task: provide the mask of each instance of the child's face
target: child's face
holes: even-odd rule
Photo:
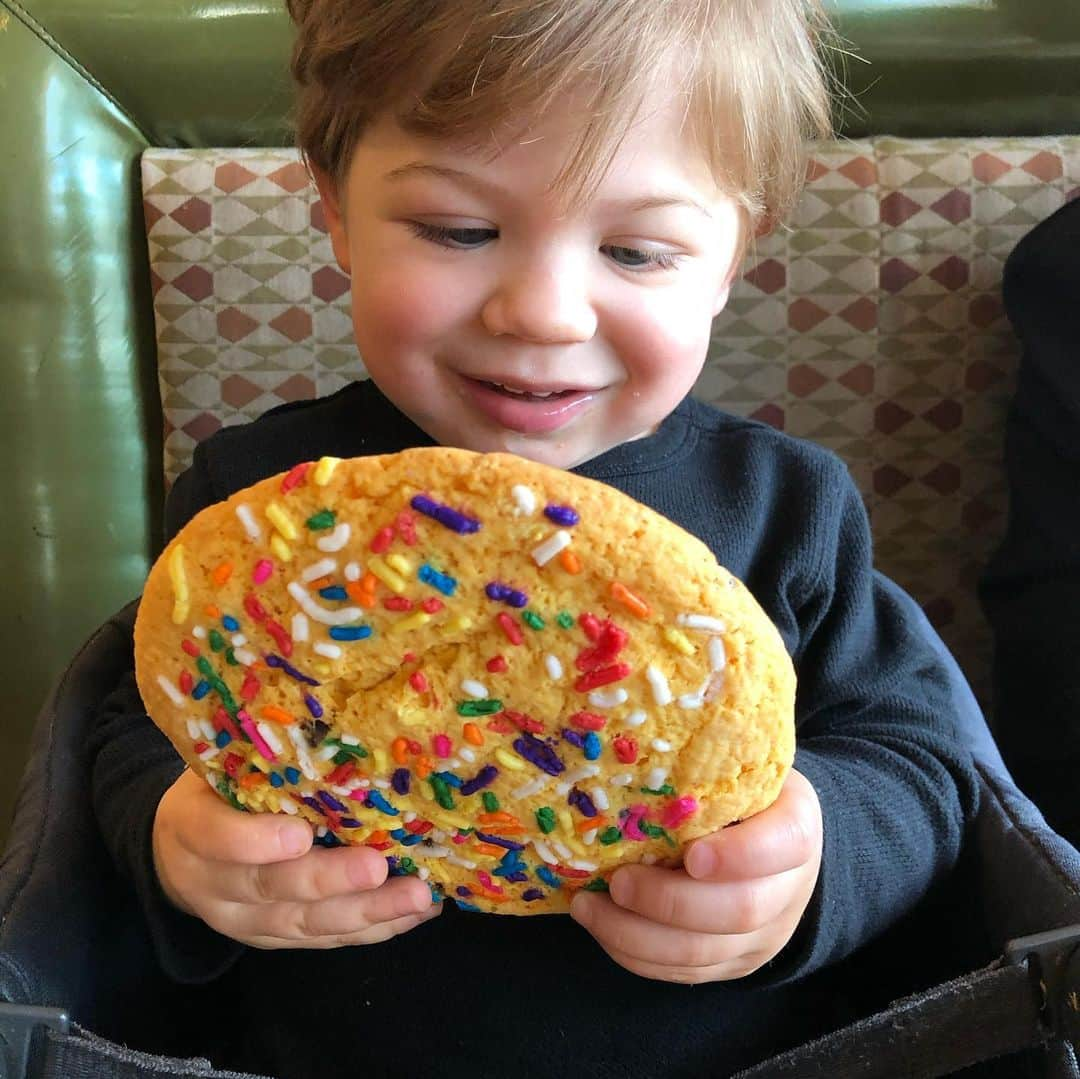
[[[357,346],[373,379],[392,402],[439,443],[485,452],[506,451],[566,469],[652,430],[692,388],[706,356],[712,318],[723,308],[742,247],[743,216],[734,199],[719,192],[703,162],[680,131],[681,110],[672,102],[652,101],[627,137],[600,185],[585,202],[565,209],[548,189],[574,143],[563,109],[494,156],[407,134],[390,119],[372,125],[358,145],[340,205],[323,177],[319,179],[336,259],[352,279],[352,310]]]

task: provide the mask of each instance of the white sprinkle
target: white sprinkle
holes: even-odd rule
[[[647,719],[647,714],[642,710],[635,710],[625,717],[624,721],[627,726],[636,728],[644,724]]]
[[[592,800],[597,809],[603,811],[609,809],[609,800],[606,791],[602,786],[591,789],[590,794]]]
[[[336,794],[342,797],[349,797],[352,788],[340,785],[331,785],[331,791]]]
[[[723,670],[726,664],[726,654],[723,639],[718,636],[709,638],[708,649],[708,653],[712,670],[717,671]]]
[[[533,838],[532,844],[537,853],[541,858],[545,862],[553,865],[558,864],[558,858],[543,839]]]
[[[590,763],[581,766],[566,773],[563,780],[573,785],[583,779],[593,778],[600,774],[601,769],[598,765]]]
[[[247,643],[247,638],[244,634],[236,633],[230,638],[231,644],[235,647],[241,647]]]
[[[555,532],[532,550],[531,555],[538,566],[543,566],[572,543],[572,539],[569,533],[560,529]]]
[[[205,719],[199,720],[199,725],[204,738],[209,741],[213,741],[216,737],[217,733],[209,721]]]
[[[672,745],[669,741],[661,738],[655,738],[651,744],[652,748],[658,752],[666,753],[671,751]]]
[[[633,776],[629,773],[623,773],[612,776],[609,782],[614,786],[620,786],[618,787],[628,786],[633,782]]]
[[[326,836],[328,833],[328,829],[324,825],[319,825],[316,830],[316,835],[321,838]]]
[[[447,760],[447,766],[451,771],[455,770],[460,767],[462,762],[456,757]]]
[[[250,541],[258,541],[262,535],[262,531],[253,514],[249,506],[245,504],[241,504],[236,507],[235,511]]]
[[[256,727],[259,733],[276,756],[281,756],[284,750],[284,745],[267,723],[263,721],[256,722]]]
[[[609,690],[595,690],[590,693],[588,698],[591,705],[598,708],[611,708],[625,703],[628,699],[628,692],[620,687]]]
[[[417,813],[413,811],[409,811],[404,814],[402,819],[404,823],[410,823],[417,818]]]
[[[358,780],[356,786],[359,789],[369,789],[371,786],[371,781],[366,777]]]
[[[216,793],[218,793],[215,774],[210,773],[206,773],[204,777],[211,789]]]
[[[553,654],[547,653],[544,660],[549,677],[555,681],[561,680],[563,676],[563,668],[560,660]]]
[[[459,754],[462,759],[470,763],[474,763],[476,759],[475,753],[472,749],[465,747],[459,748]]]
[[[462,691],[475,699],[486,699],[488,695],[487,687],[475,680],[471,679],[465,679],[461,684]]]
[[[511,487],[511,494],[515,503],[515,516],[529,516],[535,512],[537,504],[536,496],[531,489],[524,485],[518,484]]]
[[[315,755],[318,760],[327,761],[336,755],[339,750],[337,746],[333,745],[325,745],[316,751]]]
[[[391,783],[385,779],[377,778],[373,780],[375,787],[382,789],[388,789],[391,787]]]
[[[309,622],[307,616],[300,612],[298,612],[293,615],[291,623],[291,636],[295,642],[306,642],[309,638]]]
[[[194,741],[202,738],[202,731],[198,720],[189,718],[186,722],[188,737]]]
[[[667,769],[657,767],[650,770],[646,778],[645,786],[652,790],[656,790],[663,787],[667,778]]]
[[[174,705],[181,706],[185,705],[186,701],[185,697],[175,685],[164,675],[160,674],[157,680],[159,685],[170,699]]]
[[[459,857],[455,855],[447,855],[446,860],[451,864],[459,866],[470,870],[476,868],[476,863]]]
[[[437,828],[436,828],[431,831],[430,836],[433,842],[437,844],[442,843],[446,840],[447,836],[445,832]]]
[[[593,828],[588,830],[583,834],[582,839],[585,844],[589,845],[595,842],[597,835],[598,828]]]
[[[298,815],[298,806],[290,796],[283,794],[278,794],[278,802],[281,810],[289,815]]]
[[[658,860],[658,856],[650,852],[642,856],[642,864],[653,866]]]
[[[194,637],[201,639],[206,638],[207,632],[205,628],[200,625],[196,625],[192,631]]]
[[[568,862],[573,856],[573,852],[564,844],[559,840],[553,837],[550,842],[561,859]]]
[[[337,563],[335,559],[329,558],[324,558],[308,566],[301,574],[301,580],[308,583],[319,578],[335,572],[337,568]]]
[[[339,646],[329,643],[320,641],[313,645],[313,651],[322,656],[333,659],[341,658],[342,650]]]
[[[336,552],[342,549],[349,540],[351,533],[350,526],[346,521],[338,524],[330,534],[317,539],[316,546],[324,552]]]
[[[234,658],[242,665],[246,667],[254,665],[258,660],[257,655],[246,649],[236,649],[234,652]]]
[[[437,845],[433,843],[429,845],[421,843],[413,846],[412,857],[442,858],[450,856],[450,849],[444,846]]]
[[[598,863],[595,863],[580,859],[573,859],[568,863],[571,868],[589,872],[593,872],[599,868]]]
[[[299,582],[293,581],[287,585],[288,591],[310,617],[326,625],[339,626],[354,622],[363,617],[363,611],[359,608],[351,607],[334,610],[327,609],[317,604],[305,588]]]
[[[676,619],[679,624],[688,628],[703,630],[707,632],[721,634],[726,631],[725,624],[720,620],[711,616],[696,614],[679,614]]]
[[[425,866],[420,866],[417,870],[417,875],[421,880],[426,881],[430,878],[430,870]]]
[[[344,575],[346,579],[351,582],[359,580],[362,575],[362,568],[358,562],[354,561],[349,561],[344,568]]]
[[[516,789],[511,791],[511,797],[518,800],[530,797],[537,793],[545,787],[549,781],[548,776],[536,778]]]
[[[702,708],[704,701],[704,697],[699,693],[682,695],[678,699],[678,705],[683,708],[689,710]]]
[[[665,675],[654,665],[649,665],[646,670],[646,676],[650,684],[656,704],[662,706],[669,704],[674,699]]]

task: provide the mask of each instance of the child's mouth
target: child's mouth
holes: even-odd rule
[[[463,380],[469,396],[479,411],[498,426],[524,434],[547,434],[563,427],[583,412],[595,398],[598,391],[580,388],[555,388],[551,389],[529,388],[465,376]]]
[[[484,385],[500,393],[516,399],[534,401],[547,401],[561,399],[580,391],[572,389],[558,390],[551,390],[543,392],[530,391],[516,388],[496,382],[484,381]]]

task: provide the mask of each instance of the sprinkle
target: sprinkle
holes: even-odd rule
[[[690,656],[694,654],[696,649],[692,642],[680,631],[670,626],[665,626],[663,630],[663,635],[668,642],[680,652],[685,655]]]
[[[611,591],[613,598],[624,606],[640,619],[647,619],[651,613],[651,607],[641,598],[627,589],[621,582],[616,581],[611,584]]]
[[[305,524],[308,529],[314,531],[329,529],[334,527],[336,520],[335,512],[329,509],[325,509],[313,515],[306,520]]]
[[[588,731],[597,731],[603,728],[607,722],[606,717],[583,711],[580,711],[570,716],[569,722],[580,729]]]
[[[321,598],[333,601],[345,601],[348,597],[345,587],[332,585],[318,589],[318,593]]]
[[[506,612],[499,612],[496,616],[497,622],[509,641],[515,645],[520,645],[523,640],[523,635],[520,628]]]
[[[192,698],[196,700],[202,700],[209,692],[211,687],[211,683],[204,679],[195,685],[191,693]]]
[[[282,626],[274,620],[268,618],[265,623],[265,628],[268,634],[273,638],[279,649],[286,657],[291,656],[293,649],[293,642]]]
[[[594,732],[590,732],[585,739],[583,750],[586,759],[591,760],[595,760],[601,755],[602,749],[602,745],[598,735]]]
[[[646,670],[646,675],[651,687],[655,703],[661,706],[669,704],[673,699],[673,695],[668,684],[666,677],[655,665],[649,665]]]
[[[328,631],[331,638],[340,641],[355,641],[365,639],[371,636],[372,630],[370,626],[364,625],[358,625],[356,626],[332,626]]]
[[[625,717],[623,721],[628,727],[636,728],[641,726],[647,721],[647,714],[641,710],[635,710]]]
[[[513,747],[518,754],[542,770],[553,776],[560,775],[565,769],[565,765],[548,743],[544,743],[531,734],[526,732],[513,742]]]
[[[574,683],[575,690],[579,692],[586,692],[628,677],[632,670],[629,664],[619,663],[585,672]]]
[[[599,865],[595,863],[580,859],[574,859],[569,862],[569,867],[575,870],[583,872],[587,874],[594,872],[599,869]],[[566,867],[561,867],[561,871],[565,872]]]
[[[500,747],[495,750],[494,756],[503,766],[513,771],[519,771],[524,770],[524,764],[507,751],[504,747]]]
[[[434,587],[447,596],[453,595],[458,583],[455,578],[437,571],[427,563],[423,563],[418,572],[419,580]]]
[[[536,872],[538,877],[551,888],[556,889],[562,886],[558,878],[547,866],[542,866],[537,868]]]
[[[636,762],[638,751],[638,745],[636,739],[623,735],[619,735],[613,741],[613,748],[616,755],[620,762],[629,764]],[[613,778],[612,782],[616,782]]]
[[[484,741],[484,735],[476,724],[471,722],[464,724],[463,733],[466,740],[475,745],[483,745]]]
[[[436,613],[444,608],[443,602],[436,597],[428,597],[422,601],[421,606],[422,610],[430,614]]]
[[[528,604],[528,596],[522,591],[514,589],[507,585],[493,580],[485,586],[485,593],[490,599],[503,602],[512,607],[521,609]]]
[[[438,773],[429,776],[428,781],[431,785],[435,795],[436,800],[441,807],[448,810],[453,810],[455,807],[448,784]]]
[[[328,536],[319,537],[316,542],[316,547],[325,552],[336,552],[342,549],[349,541],[351,534],[351,526],[346,522],[340,522]]]
[[[573,575],[579,574],[581,567],[580,559],[572,549],[566,548],[561,552],[559,557],[560,563],[565,571]]]
[[[587,818],[595,818],[597,815],[597,810],[590,797],[578,788],[574,786],[569,793],[567,798],[568,804],[576,808]]]
[[[488,697],[488,691],[486,687],[477,681],[470,679],[465,679],[461,685],[461,689],[469,696],[478,699],[484,699]]]
[[[598,810],[603,811],[607,810],[610,804],[606,790],[602,787],[595,787],[591,792],[591,796],[594,803]]]
[[[486,662],[486,668],[489,672],[496,673],[501,673],[506,671],[508,667],[505,657],[500,654],[494,656]]]
[[[545,666],[549,677],[554,681],[558,681],[562,679],[563,675],[563,668],[560,660],[553,654],[549,653],[544,656]]]
[[[667,778],[667,769],[659,767],[650,770],[646,779],[645,785],[654,790],[662,788]]]
[[[293,541],[299,537],[299,533],[288,514],[277,502],[271,501],[264,510],[264,514],[284,540]]]
[[[434,751],[438,757],[444,759],[449,758],[452,754],[452,743],[449,737],[444,733],[433,735],[432,742]]]
[[[379,556],[375,556],[368,561],[368,570],[396,594],[402,593],[407,587],[406,581],[384,560]]]
[[[362,568],[358,562],[354,561],[349,561],[344,568],[344,575],[347,581],[351,583],[360,579],[362,575]]]
[[[412,572],[412,562],[402,554],[398,553],[394,553],[387,556],[385,560],[386,564],[398,573],[407,576]]]
[[[303,698],[304,702],[309,712],[312,717],[318,719],[322,717],[324,713],[322,706],[316,698],[308,693],[304,693]]]
[[[469,701],[462,701],[457,704],[457,711],[459,715],[470,717],[489,715],[502,711],[503,705],[501,700],[488,698]]]
[[[698,614],[679,614],[676,619],[679,624],[692,629],[697,629],[716,634],[722,634],[726,631],[725,624],[720,620],[710,616]]]
[[[388,803],[378,791],[374,790],[370,790],[366,797],[367,804],[383,813],[391,816],[395,816],[399,815],[399,810]]]
[[[311,758],[302,732],[299,726],[292,726],[285,729],[288,736],[293,745],[297,760],[304,777],[312,781],[316,781],[320,778]]]
[[[531,516],[536,511],[537,500],[533,491],[525,485],[518,484],[511,487],[511,495],[515,503],[514,516]]]
[[[334,573],[337,569],[337,560],[328,557],[311,564],[300,573],[300,580],[305,583],[309,583],[323,577]]]
[[[544,628],[545,624],[543,620],[539,615],[532,611],[524,611],[521,618],[533,629],[538,631]]]
[[[184,564],[184,549],[182,544],[176,543],[173,548],[168,561],[168,570],[174,593],[174,604],[172,612],[172,620],[174,624],[180,624],[187,619],[189,611],[189,593]]]
[[[670,741],[660,738],[654,738],[651,744],[652,748],[658,752],[670,752],[672,748],[672,745]]]
[[[260,559],[256,564],[253,570],[252,577],[255,584],[260,585],[264,583],[271,575],[273,571],[273,563],[267,559]]]
[[[265,658],[267,666],[283,670],[289,676],[308,685],[315,686],[319,685],[318,681],[304,674],[281,657],[273,653],[269,653]]]
[[[482,795],[482,802],[487,812],[496,812],[499,808],[499,801],[494,792],[488,791],[484,791]]]
[[[282,494],[286,494],[303,482],[307,472],[311,466],[311,462],[305,462],[297,465],[286,474],[283,478],[280,485],[280,490]]]
[[[545,898],[545,893],[534,887],[525,890],[521,896],[522,900],[529,902]]]
[[[623,688],[619,687],[608,691],[595,691],[589,694],[589,702],[593,707],[604,708],[611,708],[625,703],[628,699],[628,692]]]
[[[355,608],[343,608],[336,610],[330,610],[319,605],[299,582],[293,581],[288,584],[287,589],[308,616],[321,623],[332,626],[340,626],[358,620],[363,614],[362,610]]]
[[[276,761],[276,756],[267,744],[249,714],[241,708],[237,713],[237,718],[244,732],[252,742],[258,752],[269,761]]]
[[[302,613],[298,612],[293,615],[291,622],[291,636],[294,641],[305,642],[309,639],[309,623],[306,615]]]
[[[686,694],[679,697],[677,702],[680,707],[689,710],[701,708],[704,703],[704,697],[699,693]]]
[[[717,636],[709,638],[708,647],[708,653],[710,661],[710,666],[713,671],[720,671],[724,669],[726,665],[726,653],[723,638]]]
[[[218,652],[222,650],[226,647],[224,638],[216,629],[212,629],[209,634],[208,641],[213,652]]]
[[[531,552],[531,556],[537,565],[542,567],[547,564],[550,560],[570,546],[572,539],[569,533],[560,529],[535,547]]]
[[[176,686],[164,675],[159,675],[157,680],[159,685],[175,706],[184,706],[186,702],[184,695],[180,693]]]
[[[339,646],[320,641],[315,643],[312,647],[314,652],[325,657],[332,659],[340,658],[342,654],[342,650]]]
[[[548,518],[555,523],[569,527],[576,525],[580,519],[576,511],[571,507],[563,505],[549,504],[543,511]]]
[[[535,811],[535,816],[538,826],[543,834],[550,834],[556,828],[556,820],[554,810],[550,807],[546,806],[540,808]]]
[[[233,655],[237,662],[246,667],[250,666],[257,662],[257,656],[249,650],[241,648],[237,648],[233,651]]]
[[[223,587],[230,577],[233,571],[233,566],[231,562],[223,562],[216,567],[211,575],[212,581],[215,587],[219,588]]]
[[[417,611],[399,620],[390,627],[389,632],[397,634],[398,633],[407,632],[422,627],[431,621],[431,615],[423,611]]]
[[[460,790],[462,795],[470,795],[491,784],[498,775],[498,769],[491,765],[486,765],[471,779],[462,783]],[[486,794],[485,796],[485,808],[487,805]]]
[[[262,722],[256,722],[257,729],[266,743],[270,748],[275,756],[280,756],[284,750],[284,746],[268,725]]]
[[[633,775],[629,773],[623,773],[612,776],[609,782],[614,786],[629,786],[633,781]]]
[[[312,475],[313,482],[318,486],[325,486],[329,481],[341,459],[329,456],[324,456],[317,463]]]
[[[549,781],[547,776],[541,775],[532,780],[515,790],[511,791],[511,795],[514,799],[519,800],[533,796],[546,787]],[[520,763],[515,761],[519,768],[524,767]]]
[[[425,495],[419,494],[410,499],[411,507],[450,529],[460,534],[470,534],[479,531],[481,526],[479,521],[469,517],[448,506],[434,501]]]
[[[245,504],[240,504],[235,508],[235,512],[242,525],[249,540],[253,542],[260,540],[262,535],[262,531],[254,516],[250,507]]]
[[[661,824],[666,829],[676,829],[698,810],[698,804],[695,798],[688,795],[675,800],[666,807],[661,815]]]
[[[584,749],[584,735],[568,728],[564,728],[561,733],[564,740],[580,749]]]
[[[284,725],[292,724],[296,722],[295,717],[285,710],[276,706],[268,705],[261,709],[260,714],[265,718]]]
[[[370,542],[369,547],[372,552],[381,554],[386,552],[392,544],[394,537],[394,530],[392,526],[385,526],[377,531],[375,535]]]

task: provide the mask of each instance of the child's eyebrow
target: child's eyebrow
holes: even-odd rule
[[[415,176],[431,176],[444,179],[488,197],[498,196],[503,193],[499,187],[473,174],[448,166],[419,161],[414,161],[395,167],[384,174],[383,181],[395,182]],[[604,200],[600,204],[604,209],[636,212],[673,207],[683,207],[693,209],[710,218],[712,214],[706,206],[687,195],[655,193],[624,200]]]

